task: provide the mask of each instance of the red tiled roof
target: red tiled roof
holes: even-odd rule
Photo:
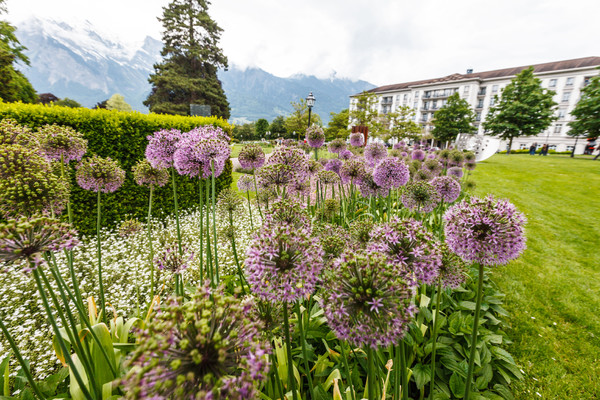
[[[421,85],[446,82],[467,79],[488,79],[500,77],[514,76],[530,66],[522,66],[481,72],[475,72],[468,74],[461,74],[457,73],[444,77],[383,86],[368,90],[373,93],[399,90]],[[535,73],[557,71],[578,68],[596,66],[600,66],[600,57],[587,57],[576,59],[552,62],[533,65]]]

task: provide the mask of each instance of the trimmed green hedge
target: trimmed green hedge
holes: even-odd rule
[[[116,193],[102,194],[102,208],[103,226],[113,226],[127,216],[134,217],[144,221],[147,213],[149,189],[139,186],[134,182],[131,167],[144,156],[148,136],[159,130],[174,128],[185,132],[202,125],[211,125],[221,128],[230,133],[232,128],[225,120],[215,117],[191,117],[153,114],[147,115],[136,112],[122,112],[99,109],[74,108],[16,103],[0,103],[0,119],[11,118],[23,125],[27,125],[34,130],[46,124],[54,124],[72,127],[83,134],[88,141],[88,150],[87,155],[96,154],[118,160],[126,173],[126,179],[124,184]],[[72,188],[71,195],[75,225],[80,232],[89,234],[95,232],[97,194],[82,189],[77,185],[72,173]],[[198,205],[198,180],[177,175],[176,181],[180,210]],[[153,215],[173,212],[172,185],[155,189],[153,204]],[[224,171],[217,180],[217,191],[230,186],[232,181],[232,167],[229,159]]]

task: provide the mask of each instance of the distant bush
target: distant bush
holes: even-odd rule
[[[122,112],[100,109],[74,108],[16,103],[0,103],[0,119],[11,118],[23,125],[35,129],[47,124],[69,126],[82,133],[88,141],[88,155],[96,154],[118,160],[127,174],[124,185],[115,193],[103,195],[103,226],[112,226],[128,215],[145,221],[148,204],[148,189],[135,184],[131,171],[132,166],[139,160],[145,157],[146,137],[156,131],[163,129],[178,129],[185,132],[202,125],[213,125],[231,133],[231,127],[225,120],[215,117],[191,117],[153,114],[147,115],[136,112]],[[76,228],[84,233],[94,233],[96,221],[96,194],[82,189],[77,185],[73,177],[71,184],[71,197],[73,205],[74,221]],[[176,179],[179,205],[180,209],[198,205],[198,180],[178,175]],[[161,188],[157,188],[154,193],[153,208],[156,213],[171,213],[173,209],[173,196],[171,184]],[[222,188],[230,186],[232,181],[232,167],[230,159],[216,184],[217,193]]]

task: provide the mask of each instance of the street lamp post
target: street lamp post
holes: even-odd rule
[[[310,127],[311,113],[312,107],[313,107],[315,102],[315,98],[312,92],[310,92],[306,99],[306,103],[308,108],[308,127]]]

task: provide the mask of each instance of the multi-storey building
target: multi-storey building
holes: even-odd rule
[[[486,134],[481,124],[490,108],[494,103],[496,96],[500,97],[502,90],[516,75],[530,66],[521,66],[477,73],[470,69],[464,74],[456,73],[445,77],[383,86],[369,90],[378,95],[377,111],[384,114],[396,109],[400,106],[410,106],[414,111],[414,118],[423,128],[426,133],[432,129],[431,122],[436,111],[445,105],[449,96],[456,92],[472,106],[476,116],[476,126],[480,135]],[[572,119],[570,114],[580,97],[580,90],[586,86],[591,78],[599,74],[600,57],[587,57],[583,58],[533,65],[534,73],[542,82],[543,87],[556,92],[554,99],[558,105],[556,112],[557,118],[549,128],[535,137],[521,137],[513,140],[513,149],[528,148],[533,143],[542,144],[547,143],[550,149],[561,151],[572,151],[575,140],[566,134],[570,127],[566,124]],[[350,109],[355,108],[357,100],[355,95],[350,98]],[[577,146],[576,152],[583,152],[584,142],[580,140]],[[503,149],[505,144],[500,144]]]

